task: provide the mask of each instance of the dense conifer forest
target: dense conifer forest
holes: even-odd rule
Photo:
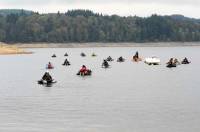
[[[57,43],[80,42],[146,42],[174,42],[179,41],[183,42],[196,41],[200,41],[200,19],[195,19],[189,18],[179,15],[164,16],[154,15],[145,18],[141,17],[135,16],[122,17],[117,15],[104,15],[93,12],[89,10],[71,10],[65,13],[59,13],[40,14],[36,12],[29,11],[23,10],[0,10],[0,41],[10,43],[29,43],[38,42]]]

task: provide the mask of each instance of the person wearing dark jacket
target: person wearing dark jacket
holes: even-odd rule
[[[105,60],[109,61],[113,61],[113,58],[110,56]]]
[[[172,65],[173,63],[173,58],[169,58],[171,59],[167,62],[167,64]]]
[[[137,50],[134,57],[136,58],[139,58],[139,54]]]
[[[63,64],[64,65],[70,65],[70,63],[66,58]]]
[[[109,65],[107,61],[108,60],[103,60],[102,66],[105,67],[109,67]]]
[[[117,61],[119,62],[123,62],[125,60],[122,56],[120,57],[119,57]]]
[[[52,82],[53,80],[51,76],[48,71],[46,72],[45,73],[42,78],[42,80],[44,80],[48,82]]]
[[[182,62],[182,64],[189,64],[190,63],[186,57],[185,57]]]

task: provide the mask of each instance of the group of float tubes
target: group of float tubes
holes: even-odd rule
[[[170,58],[170,60],[166,63],[166,67],[169,68],[177,67],[178,65],[185,64],[190,64],[191,62],[185,57],[181,62],[177,61],[179,60],[175,58]],[[48,71],[46,71],[41,80],[38,81],[38,84],[49,86],[50,86],[54,83],[56,83],[56,82],[51,76]],[[92,71],[85,66],[86,65],[82,65],[81,69],[78,71],[77,75],[84,76],[90,76],[92,75]],[[151,65],[159,65],[160,63],[160,59],[156,57],[151,57],[149,58],[145,58],[144,61],[146,64]],[[108,62],[114,61],[114,59],[110,56],[105,59],[104,59],[102,64],[102,68],[109,68],[110,66]],[[134,62],[138,62],[142,61],[142,58],[139,57],[139,53],[137,52],[136,52],[132,59]],[[46,69],[54,69],[54,66],[49,62],[46,67]],[[62,65],[65,66],[69,66],[71,65],[67,58]],[[117,62],[124,62],[125,60],[122,56],[117,59]],[[85,53],[81,53],[80,56],[85,57],[86,55]],[[94,57],[98,56],[94,53],[90,56]],[[54,54],[53,53],[52,58],[58,57]],[[63,55],[67,57],[69,55],[66,53]]]

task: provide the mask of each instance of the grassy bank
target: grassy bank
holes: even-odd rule
[[[0,44],[0,55],[4,55],[15,54],[29,54],[32,52],[28,52],[23,49],[16,47],[18,46],[12,45],[13,46],[5,44]]]

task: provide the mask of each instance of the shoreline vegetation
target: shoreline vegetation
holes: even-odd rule
[[[25,48],[82,48],[99,47],[176,47],[193,46],[200,46],[200,42],[166,42],[148,43],[128,43],[130,42],[124,43],[106,43],[92,42],[90,43],[28,43],[24,44],[22,43],[18,43],[12,44],[13,46],[24,49]]]
[[[102,47],[178,47],[195,46],[200,46],[200,42],[172,42],[166,43],[168,42],[149,43],[102,43],[98,43],[92,42],[94,43],[25,43],[27,44],[21,43],[16,43],[12,44],[0,43],[0,55],[4,55],[19,54],[32,54],[32,52],[29,52],[24,49],[33,48],[85,48]]]
[[[15,45],[9,45],[0,43],[0,55],[5,55],[20,54],[31,54],[32,52],[25,51],[24,49],[20,48]]]

